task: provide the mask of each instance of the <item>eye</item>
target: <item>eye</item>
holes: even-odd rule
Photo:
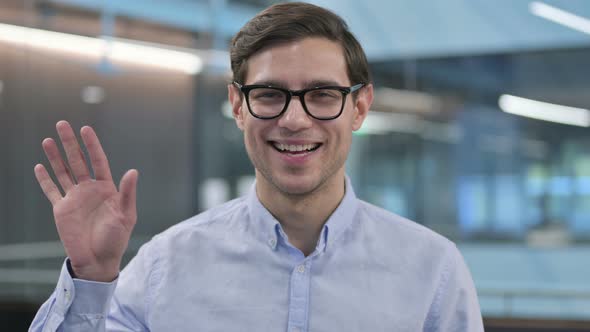
[[[267,89],[263,88],[265,89],[256,89],[252,90],[250,96],[255,99],[260,100],[269,100],[284,99],[284,95],[281,91],[273,89]]]
[[[318,90],[314,90],[309,92],[309,97],[313,99],[322,100],[338,99],[341,97],[341,93],[338,91],[331,89],[320,89]]]

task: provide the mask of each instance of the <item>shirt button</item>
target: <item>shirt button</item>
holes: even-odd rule
[[[276,245],[276,239],[274,238],[270,238],[268,241],[269,246],[274,248]]]
[[[305,267],[304,265],[300,265],[297,267],[297,271],[300,273],[304,273],[305,271]]]

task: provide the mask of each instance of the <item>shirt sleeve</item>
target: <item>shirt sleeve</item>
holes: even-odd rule
[[[79,279],[73,279],[68,270],[68,260],[67,258],[62,267],[56,288],[48,300],[41,306],[34,319],[28,331],[105,331],[105,321],[108,314],[110,302],[117,284],[117,279],[109,283],[88,281]]]
[[[474,283],[468,268],[461,254],[455,245],[453,244],[446,256],[447,262],[440,279],[438,288],[428,316],[424,331],[433,332],[484,332],[481,312]]]
[[[146,253],[148,245],[146,243],[120,274],[117,279],[109,283],[90,281],[72,278],[67,268],[68,260],[63,264],[56,289],[50,297],[39,309],[28,331],[40,332],[55,331],[87,331],[91,332],[116,331],[148,331],[147,322],[147,306],[149,302],[150,287],[154,281],[152,277],[152,267],[150,255]]]

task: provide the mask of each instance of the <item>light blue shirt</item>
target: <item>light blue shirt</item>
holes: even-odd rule
[[[373,331],[457,331],[472,332],[483,331],[481,315],[472,279],[461,255],[452,242],[422,226],[357,199],[347,178],[345,197],[323,227],[315,252],[306,257],[290,243],[280,224],[259,201],[253,186],[248,195],[207,211],[172,227],[146,243],[113,283],[103,283],[72,279],[64,263],[56,290],[39,310],[31,326],[30,331],[123,331],[285,331],[290,332]]]

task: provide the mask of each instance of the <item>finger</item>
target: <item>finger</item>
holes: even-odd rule
[[[78,183],[90,180],[90,174],[86,162],[79,144],[70,124],[66,121],[59,121],[56,126],[57,131],[64,148],[70,168]]]
[[[100,142],[94,130],[90,126],[86,126],[81,129],[80,133],[88,152],[91,164],[96,180],[105,180],[112,181],[112,177],[109,165],[108,160]]]
[[[62,157],[54,140],[49,137],[42,142],[42,146],[45,153],[50,163],[54,173],[63,190],[67,193],[73,186],[73,179],[62,158]]]
[[[37,164],[34,168],[34,172],[37,180],[39,184],[45,195],[53,206],[62,198],[62,196],[58,188],[50,177],[47,171],[43,165]]]
[[[132,223],[128,226],[134,226],[136,219],[136,197],[138,174],[138,170],[128,170],[122,178],[119,185],[119,191],[121,195],[121,206],[124,212],[129,218]]]

